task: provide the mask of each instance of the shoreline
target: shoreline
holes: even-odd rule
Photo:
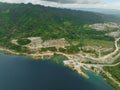
[[[39,56],[40,55],[41,56],[41,55],[45,55],[46,56],[45,54],[39,54],[37,55],[37,54],[32,54],[31,55],[26,53],[17,53],[18,52],[12,51],[7,49],[2,49],[0,48],[0,52],[4,54],[7,54],[7,55],[15,55],[16,56],[17,55],[17,56],[25,56],[34,59],[35,60],[41,59],[42,61],[43,59],[47,59],[43,57],[44,58],[34,57],[34,55]],[[71,67],[71,66],[69,67],[69,66],[65,65],[65,63],[64,63],[66,60],[64,60],[63,64],[65,67],[68,67],[69,69],[73,70],[73,71],[78,73],[78,75],[81,75],[83,78],[89,79],[89,75],[86,74],[86,73],[84,73],[84,71],[83,72],[84,68],[83,68],[83,71],[82,68],[79,67],[79,66],[76,66],[76,67]],[[68,56],[67,54],[63,54],[59,52],[59,53],[56,53],[62,56],[66,56],[67,57],[67,61],[69,61],[70,59],[72,59],[72,55]],[[107,80],[106,82],[114,87],[114,88],[117,88],[115,83],[115,85],[114,84],[111,84],[111,82],[109,82],[109,80]],[[106,80],[108,78],[109,79],[108,77],[105,77],[101,73],[98,73],[100,75],[105,78],[104,79]],[[93,72],[90,70],[89,69],[85,68],[85,70],[90,71],[90,72]],[[47,57],[48,60],[52,59],[50,57]],[[51,56],[54,56],[55,53],[52,53]],[[97,72],[95,72],[97,74]],[[119,89],[116,89],[119,90]],[[118,88],[120,88],[118,87]]]

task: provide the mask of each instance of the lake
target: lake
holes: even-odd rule
[[[115,89],[105,82],[102,77],[90,72],[86,72],[90,75],[90,79],[86,79],[74,72],[66,67],[57,64],[48,60],[34,60],[30,58],[19,56],[12,56],[8,55],[0,54],[0,90],[115,90]]]

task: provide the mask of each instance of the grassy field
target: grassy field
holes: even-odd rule
[[[114,46],[114,42],[112,41],[99,40],[89,39],[85,39],[84,41],[84,45],[88,46],[86,45],[91,46],[96,46],[104,48],[113,48]]]

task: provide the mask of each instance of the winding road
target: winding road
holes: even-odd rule
[[[103,62],[103,63],[113,63],[115,59],[118,57],[120,57],[120,54],[117,53],[119,52],[120,47],[118,47],[118,41],[120,40],[120,37],[115,39],[115,43],[114,44],[115,45],[115,50],[113,52],[107,55],[98,58],[90,57],[90,56],[89,57],[88,56],[85,56],[85,58],[88,58],[88,59],[95,60],[95,61]],[[114,58],[113,56],[116,56],[117,55],[117,57]],[[108,62],[108,60],[112,60]],[[118,55],[117,54],[118,54]]]
[[[109,72],[105,71],[104,71],[103,67],[107,66],[112,67],[119,65],[120,65],[120,62],[116,63],[117,64],[112,64],[119,56],[120,58],[120,54],[119,51],[120,47],[118,45],[118,41],[120,40],[120,36],[119,38],[116,38],[115,41],[114,46],[115,44],[115,50],[111,53],[102,57],[97,58],[82,56],[83,57],[94,61],[98,61],[103,63],[105,64],[89,64],[80,62],[80,57],[66,61],[64,61],[64,64],[68,66],[71,66],[72,64],[72,67],[76,69],[77,70],[76,71],[80,72],[78,71],[82,71],[80,69],[81,67],[87,70],[91,70],[92,67],[94,67],[103,73],[111,80],[119,86],[120,86],[120,82],[118,81],[114,78],[112,76]],[[80,67],[78,68],[77,69],[76,68],[76,67]],[[109,62],[107,61],[110,60]]]

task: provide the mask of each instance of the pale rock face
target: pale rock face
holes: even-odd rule
[[[120,36],[120,31],[115,31],[117,32],[112,32],[105,34],[108,36],[110,36],[116,38]]]
[[[43,39],[42,41],[41,37],[29,37],[31,38],[27,38],[31,40],[31,43],[28,45],[27,46],[32,48],[33,49],[43,48],[42,47]]]
[[[50,40],[48,40],[43,43],[43,46],[46,47],[51,47],[64,48],[67,44],[64,38],[60,38],[62,39]]]
[[[88,25],[88,28],[94,29],[98,31],[104,31],[109,30],[109,31],[117,29],[119,29],[120,27],[118,24],[110,22],[111,23],[105,23],[101,24],[103,23],[98,23],[90,25]]]
[[[42,49],[40,48],[54,47],[58,48],[57,49],[61,48],[65,48],[65,46],[69,46],[69,43],[63,38],[58,39],[50,40],[43,41],[41,37],[30,37],[27,39],[31,40],[31,43],[26,45],[23,45],[23,46],[28,48],[33,51],[38,51]],[[11,43],[18,45],[19,45],[17,42],[17,40],[12,40]]]

